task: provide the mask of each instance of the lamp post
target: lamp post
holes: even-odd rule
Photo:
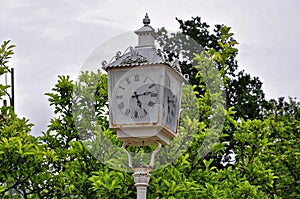
[[[103,68],[108,74],[109,126],[117,131],[117,136],[123,143],[123,150],[127,153],[129,166],[132,170],[136,188],[137,188],[137,199],[145,199],[148,184],[150,180],[150,173],[154,165],[154,160],[155,156],[163,145],[168,145],[171,138],[177,137],[177,133],[181,96],[182,84],[186,81],[186,77],[182,73],[177,61],[171,62],[163,51],[154,45],[156,35],[154,30],[150,25],[150,20],[147,14],[143,20],[143,27],[134,32],[138,35],[138,45],[135,47],[129,47],[124,53],[118,52],[116,54],[109,63],[102,61]],[[132,158],[125,146],[157,146],[151,155],[150,163],[147,165],[133,166],[132,162]]]
[[[124,141],[123,148],[126,153],[127,153],[128,157],[129,166],[132,170],[136,189],[137,189],[137,199],[146,199],[147,192],[147,188],[149,184],[150,178],[150,173],[154,166],[154,160],[155,156],[159,151],[161,149],[161,145],[159,141],[157,144],[157,148],[152,152],[151,157],[150,164],[148,165],[138,167],[134,167],[132,164],[132,158],[130,154],[126,149],[126,144]]]
[[[14,111],[15,103],[14,105],[15,100],[14,91],[14,68],[9,69],[11,70],[7,70],[10,72],[11,76],[11,93],[10,100],[10,104],[12,107]]]
[[[15,106],[14,101],[15,101],[14,92],[14,68],[10,68],[12,69],[7,69],[11,76],[10,78],[11,82],[11,94],[10,94],[6,91],[5,91],[8,97],[9,97],[10,105],[13,109],[13,111]],[[6,106],[7,104],[6,100],[3,100],[3,105]],[[7,86],[7,82],[5,79],[6,82],[5,82]]]

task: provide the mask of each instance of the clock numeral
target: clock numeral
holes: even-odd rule
[[[134,111],[134,117],[137,118],[138,118],[138,111]]]
[[[125,116],[126,114],[128,116],[130,113],[130,109],[127,108],[125,112]]]
[[[167,114],[166,121],[167,124],[170,123],[170,116],[168,115]]]
[[[150,89],[155,86],[155,84],[151,84],[148,88]]]
[[[117,105],[119,109],[123,109],[125,105],[124,106],[124,102],[121,102],[121,103]]]
[[[151,93],[151,97],[157,97],[158,94],[156,93]]]
[[[125,88],[121,86],[119,86],[120,89],[125,90]]]
[[[147,115],[149,113],[144,109],[143,109],[145,114]]]
[[[145,78],[143,83],[145,83],[148,78],[148,76],[145,77],[147,78]]]
[[[173,109],[171,112],[171,116],[174,117],[175,115]]]
[[[170,125],[171,126],[172,125],[172,121],[173,121],[171,116],[169,115],[167,115],[166,123]]]
[[[129,78],[127,78],[125,79],[128,84],[132,83],[131,82]]]
[[[153,107],[155,103],[151,101],[149,101],[148,106]]]
[[[139,81],[139,75],[135,75],[135,81]]]
[[[116,98],[118,99],[122,99],[124,97],[121,95],[117,95]]]

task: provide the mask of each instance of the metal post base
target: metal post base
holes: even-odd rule
[[[149,184],[151,173],[150,175],[151,168],[132,168],[133,172],[134,172],[133,174],[136,190],[137,188],[137,199],[146,199],[147,192],[147,188]]]
[[[151,172],[153,167],[154,167],[154,160],[155,156],[159,151],[161,148],[161,144],[159,141],[158,144],[157,148],[153,151],[151,155],[151,159],[150,164],[145,166],[146,167],[133,167],[132,164],[132,157],[128,151],[126,149],[126,143],[123,144],[123,148],[126,153],[127,153],[128,157],[129,166],[132,170],[136,189],[137,189],[137,199],[146,199],[147,192],[147,188],[149,184],[151,174],[149,173]]]

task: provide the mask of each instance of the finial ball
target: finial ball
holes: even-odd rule
[[[147,13],[146,12],[145,18],[143,20],[144,25],[149,25],[150,24],[150,20]]]

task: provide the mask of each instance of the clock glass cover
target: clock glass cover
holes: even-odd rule
[[[140,74],[131,74],[121,79],[114,89],[114,96],[115,106],[123,115],[132,119],[141,119],[145,117],[145,116],[149,116],[153,108],[158,102],[159,90],[157,84],[154,83],[150,77],[143,74]]]

